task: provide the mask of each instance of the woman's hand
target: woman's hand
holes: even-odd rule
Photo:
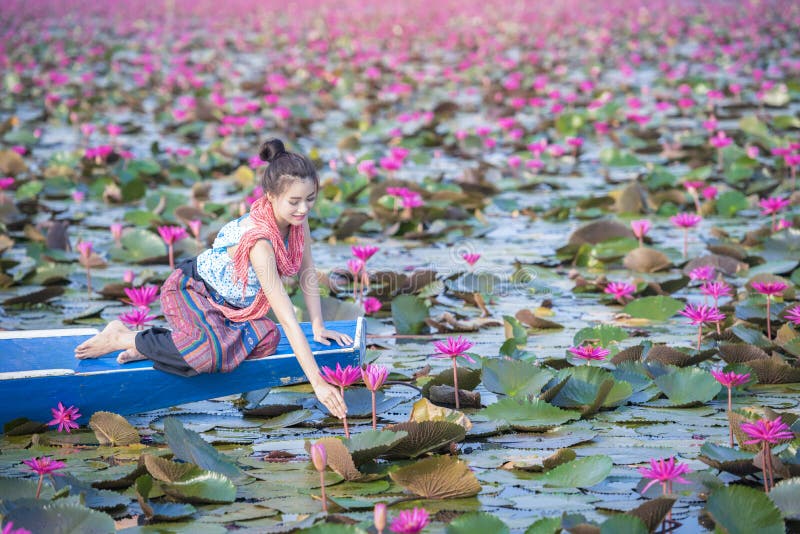
[[[344,418],[347,412],[346,405],[339,390],[332,385],[324,381],[320,380],[312,383],[313,390],[316,396],[323,405],[328,409],[331,414],[340,419]]]
[[[352,345],[353,340],[349,335],[324,328],[323,326],[318,328],[313,328],[313,337],[315,341],[324,345],[330,345],[330,339],[342,346]]]

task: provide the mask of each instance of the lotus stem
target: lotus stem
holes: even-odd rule
[[[88,257],[87,259],[87,266],[86,270],[87,282],[87,290],[88,298],[92,299],[91,298],[92,289],[91,278],[91,270],[89,265],[88,264]]]
[[[702,336],[702,322],[698,327],[697,349],[697,351],[700,351]]]
[[[377,430],[377,424],[376,401],[376,391],[373,390],[371,393],[372,399],[372,426],[373,430]]]
[[[348,422],[347,423],[347,418],[346,413],[343,418],[343,423],[344,427],[345,437],[349,439],[350,438]],[[340,392],[342,396],[343,400],[344,398],[344,388],[340,386]]]
[[[37,487],[35,498],[39,499],[41,491],[43,484],[44,475],[40,475]]]
[[[767,455],[768,444],[764,443],[764,447],[762,451],[764,458],[763,457],[762,471],[765,493],[769,493],[768,475]]]
[[[688,229],[684,227],[684,240],[683,253],[683,257],[685,260],[688,256]]]
[[[325,476],[324,471],[320,472],[321,493],[322,507],[324,512],[327,513],[328,511],[326,494],[325,485]]]
[[[639,236],[639,246],[641,249],[644,245],[643,244],[643,236]]]
[[[771,228],[772,232],[776,232],[777,231],[777,227],[776,214],[777,213],[773,212],[771,218],[772,216],[772,221]]]
[[[457,367],[456,358],[452,358],[453,372],[454,384],[455,406],[457,410],[460,408],[459,401],[459,393],[457,373]]]
[[[359,290],[359,280],[360,276],[357,272],[353,278],[353,294],[354,302],[358,303],[359,302],[361,301],[361,296]]]
[[[732,412],[732,389],[729,384],[728,388],[728,412],[729,434],[729,444],[732,449],[734,447],[733,434],[733,427],[731,421],[730,416]]]
[[[174,258],[174,254],[173,245],[169,243],[168,247],[169,259],[169,263],[170,269],[174,270],[175,269]]]
[[[722,150],[723,149],[719,148],[717,149],[718,155],[718,167],[721,172],[724,169],[723,158]]]
[[[768,341],[772,341],[771,334],[771,311],[770,309],[771,299],[770,295],[765,296],[767,300],[766,307],[767,332]]]
[[[769,479],[769,488],[774,487],[774,481],[773,466],[772,459],[771,448],[768,443],[765,443],[764,454],[765,452],[765,462],[767,466],[767,470]],[[767,493],[770,492],[768,488]]]

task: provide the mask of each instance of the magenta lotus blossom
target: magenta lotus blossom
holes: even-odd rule
[[[685,308],[678,313],[690,319],[691,325],[698,325],[698,331],[697,350],[699,350],[702,338],[702,325],[708,323],[717,323],[725,319],[725,315],[720,312],[718,308],[705,305],[699,305],[695,306],[691,304],[687,304]]]
[[[65,463],[46,456],[39,458],[35,457],[27,460],[23,460],[23,463],[40,476],[39,477],[35,498],[38,499],[41,492],[43,481],[45,475],[58,476],[64,476],[60,473],[55,472],[66,467]]]
[[[150,304],[154,302],[158,297],[158,286],[152,285],[148,285],[137,288],[125,288],[123,289],[128,298],[128,303],[134,307],[139,308],[149,308]]]
[[[321,500],[324,513],[328,511],[325,487],[325,474],[327,463],[327,452],[323,443],[315,443],[310,446],[310,455],[312,463],[320,476]]]
[[[349,365],[344,368],[337,362],[336,369],[332,369],[326,366],[322,367],[321,371],[321,375],[327,382],[340,388],[340,393],[344,399],[344,389],[350,386],[360,378],[361,374],[359,367],[354,367]],[[343,421],[345,436],[349,439],[349,427],[345,414]]]
[[[800,306],[795,306],[786,312],[785,317],[786,319],[796,326],[800,326]]]
[[[703,218],[699,215],[683,212],[669,218],[673,224],[683,229],[684,235],[683,257],[686,258],[688,255],[688,229],[697,225]]]
[[[109,228],[116,245],[121,247],[121,240],[123,229],[123,223],[112,223]]]
[[[175,226],[158,226],[158,232],[168,247],[169,255],[169,264],[171,269],[175,269],[174,258],[174,243],[179,240],[186,238],[188,235],[186,231],[183,227]]]
[[[644,467],[638,468],[638,472],[645,478],[651,479],[649,483],[644,486],[641,493],[645,493],[653,484],[661,483],[663,493],[668,494],[672,493],[672,483],[675,482],[683,484],[687,484],[690,482],[681,476],[691,471],[687,465],[676,462],[675,457],[671,457],[667,460],[661,459],[650,459],[650,468]]]
[[[779,231],[779,229],[776,221],[778,213],[790,205],[790,200],[779,197],[770,197],[765,199],[761,199],[759,203],[762,215],[767,215],[771,216],[771,226],[773,231]]]
[[[390,530],[398,534],[417,534],[423,530],[429,521],[429,516],[427,512],[424,508],[415,508],[411,510],[404,510],[399,513],[390,526]]]
[[[6,203],[6,198],[5,191],[9,189],[13,186],[15,182],[15,178],[11,177],[0,178],[0,189],[3,193],[0,194],[0,204]]]
[[[379,251],[379,247],[373,246],[353,246],[351,248],[352,254],[365,263],[376,253]]]
[[[719,299],[722,297],[732,296],[732,292],[731,287],[723,281],[708,282],[708,281],[702,284],[700,288],[702,295],[711,296],[714,300],[714,306],[717,307]]]
[[[357,168],[358,172],[368,178],[374,178],[377,174],[377,169],[374,160],[364,160],[358,163]]]
[[[374,297],[367,297],[363,302],[363,306],[365,314],[370,315],[378,311],[382,308],[382,304],[380,300]]]
[[[384,503],[376,503],[374,507],[373,516],[375,529],[377,532],[377,534],[383,534],[386,527],[387,519],[387,505]]]
[[[795,436],[787,425],[781,421],[781,416],[773,420],[762,419],[752,423],[740,423],[740,429],[752,439],[743,442],[748,445],[759,444],[762,446],[763,467],[762,466],[765,491],[767,494],[774,485],[774,479],[773,475],[774,469],[771,450],[771,446],[778,444],[784,441],[793,440]]]
[[[468,253],[464,252],[461,256],[464,260],[470,267],[474,266],[476,262],[480,259],[481,255],[476,253]]]
[[[633,220],[630,224],[633,232],[639,241],[639,246],[642,247],[643,245],[643,240],[644,236],[648,233],[651,227],[650,221],[646,219],[642,219],[638,220]]]
[[[438,341],[433,343],[437,351],[433,356],[442,358],[447,357],[451,358],[453,370],[455,403],[456,409],[460,409],[457,368],[457,358],[462,357],[471,363],[475,363],[475,360],[465,353],[475,344],[459,336],[456,338],[450,337],[444,342]]]
[[[81,415],[76,407],[72,406],[65,408],[61,402],[59,402],[57,408],[51,408],[53,419],[47,424],[50,426],[58,426],[58,431],[60,432],[65,431],[69,434],[72,429],[76,429],[80,427],[75,421],[81,417]]]
[[[604,293],[612,295],[619,302],[624,304],[626,300],[631,298],[631,295],[637,290],[635,285],[623,282],[611,282],[604,288]]]
[[[33,534],[29,530],[22,528],[15,529],[13,526],[13,522],[8,522],[3,528],[1,534]]]
[[[575,346],[569,348],[568,351],[577,357],[586,361],[587,363],[591,361],[603,361],[610,353],[610,351],[602,347],[589,344],[585,345]]]
[[[767,332],[767,336],[771,341],[771,300],[773,296],[780,295],[782,294],[784,290],[788,288],[788,285],[782,282],[755,282],[751,284],[754,290],[766,296],[766,310]]]
[[[353,277],[353,295],[354,301],[359,302],[363,297],[364,288],[360,284],[363,278],[362,273],[366,271],[365,264],[361,259],[353,258],[347,261],[348,270],[349,270]]]
[[[732,143],[732,139],[727,137],[724,131],[718,131],[715,136],[711,137],[710,142],[713,147],[717,149],[717,154],[718,158],[717,165],[720,170],[724,168],[722,149]]]
[[[750,373],[741,374],[733,372],[724,372],[721,370],[711,370],[712,376],[721,384],[727,388],[728,397],[729,433],[729,444],[732,449],[734,445],[733,438],[733,428],[731,424],[730,415],[732,412],[732,388],[746,384],[750,378]]]
[[[369,364],[366,367],[361,369],[362,380],[371,393],[372,399],[372,423],[373,429],[377,429],[376,395],[377,390],[384,384],[389,373],[388,367]]]
[[[93,250],[93,244],[89,241],[81,241],[76,246],[80,255],[81,263],[86,267],[87,289],[88,294],[90,297],[92,292],[91,275],[91,257]]]
[[[698,267],[692,270],[689,275],[690,280],[695,281],[707,281],[713,278],[716,269],[712,266],[708,265],[704,266]]]
[[[157,317],[149,315],[149,308],[136,308],[131,311],[119,315],[118,318],[125,324],[138,330],[141,330],[148,323]]]

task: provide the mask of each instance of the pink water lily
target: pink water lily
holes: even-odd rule
[[[33,534],[29,530],[22,528],[15,529],[12,522],[8,522],[3,528],[1,534]]]
[[[87,292],[90,297],[92,292],[91,275],[91,257],[93,250],[93,243],[89,241],[81,241],[75,246],[79,251],[81,263],[86,267]]]
[[[53,419],[47,424],[50,426],[58,426],[58,431],[60,432],[65,431],[69,434],[72,429],[76,429],[80,427],[75,421],[81,417],[78,408],[72,406],[65,408],[63,404],[59,401],[57,408],[51,408]]]
[[[386,527],[387,521],[387,505],[384,503],[376,503],[374,507],[373,516],[374,524],[377,534],[383,534]]]
[[[611,282],[604,288],[604,293],[612,295],[619,302],[624,304],[626,300],[630,299],[632,294],[637,290],[635,285],[623,282]]]
[[[328,511],[325,484],[325,474],[327,463],[327,452],[324,444],[320,443],[315,443],[310,446],[310,455],[313,466],[318,472],[320,477],[321,499],[324,513]]]
[[[653,484],[660,483],[662,486],[662,490],[665,495],[672,493],[672,483],[675,482],[683,484],[687,484],[690,482],[681,476],[691,471],[687,465],[676,462],[675,457],[671,457],[667,460],[661,459],[650,459],[650,468],[644,467],[638,468],[638,472],[645,478],[651,479],[649,483],[644,486],[641,493],[645,493]]]
[[[174,243],[179,240],[186,238],[188,235],[186,231],[183,227],[175,226],[158,226],[157,228],[158,232],[168,247],[169,259],[169,264],[171,269],[175,269],[174,256]]]
[[[732,296],[732,292],[731,287],[723,281],[716,281],[714,282],[705,282],[701,285],[700,290],[703,295],[711,296],[714,300],[714,306],[717,307],[719,299],[722,297]]]
[[[584,345],[569,347],[568,351],[577,357],[587,362],[594,361],[603,361],[610,353],[610,351],[602,347],[589,344]]]
[[[692,270],[689,275],[690,280],[695,281],[707,281],[712,279],[714,275],[715,269],[713,266],[707,265],[705,266],[698,267]]]
[[[733,437],[733,429],[730,417],[732,410],[732,388],[735,387],[746,384],[750,379],[750,374],[748,373],[741,374],[733,372],[725,372],[721,370],[711,370],[711,373],[714,378],[727,389],[728,396],[727,397],[728,403],[727,407],[729,418],[728,416],[729,430],[729,444],[731,448],[734,446]]]
[[[64,476],[60,473],[55,472],[66,467],[65,463],[46,456],[41,458],[35,457],[27,460],[23,460],[23,463],[29,467],[34,472],[39,475],[39,479],[35,498],[38,499],[40,497],[43,481],[45,475],[58,476]]]
[[[446,358],[447,357],[451,358],[453,370],[454,388],[455,403],[456,409],[460,409],[457,368],[457,358],[462,357],[471,363],[475,363],[475,360],[465,353],[466,351],[473,347],[473,343],[459,336],[456,338],[450,337],[444,342],[439,341],[433,342],[437,352],[434,355],[434,357]]]
[[[371,393],[372,401],[372,423],[373,429],[377,429],[376,395],[377,390],[380,389],[388,377],[389,371],[385,366],[381,366],[369,364],[366,367],[361,369],[362,380]]]
[[[344,397],[344,389],[350,386],[360,378],[361,373],[359,368],[348,365],[343,369],[338,361],[334,370],[324,365],[321,370],[321,376],[329,383],[339,387],[343,399]],[[349,438],[349,428],[346,416],[342,419],[346,438]]]
[[[698,325],[697,350],[700,350],[702,335],[702,328],[703,324],[712,323],[718,323],[725,319],[725,315],[720,312],[718,308],[705,305],[696,305],[688,304],[679,313],[690,319],[691,325]]]
[[[771,216],[771,227],[773,231],[779,231],[779,229],[776,220],[777,214],[792,203],[788,199],[777,197],[770,197],[759,200],[759,205],[761,208],[762,215],[767,215]]]
[[[427,525],[429,520],[429,516],[427,512],[424,508],[415,508],[411,510],[404,510],[399,513],[390,526],[390,530],[398,534],[417,534],[423,530]]]
[[[633,220],[630,224],[633,232],[639,241],[639,246],[642,247],[643,243],[644,236],[648,233],[651,227],[650,221],[646,219],[641,219],[639,220]]]
[[[751,284],[754,290],[766,296],[766,311],[767,333],[767,338],[771,340],[771,300],[773,296],[781,295],[788,287],[786,283],[778,281],[780,282],[755,282]]]
[[[154,302],[158,297],[158,286],[152,285],[148,285],[137,288],[125,288],[123,289],[128,298],[128,303],[136,308],[149,308],[150,304]]]
[[[476,262],[480,259],[481,255],[476,253],[468,253],[464,252],[461,256],[464,260],[470,267],[474,266]]]
[[[785,318],[789,321],[796,326],[800,326],[800,306],[796,306],[788,310],[785,314]]]
[[[149,315],[149,308],[136,308],[128,312],[118,315],[119,320],[120,320],[127,325],[140,331],[148,323],[157,317],[153,315]]]
[[[774,467],[772,457],[771,447],[785,441],[793,440],[795,436],[788,426],[782,421],[780,416],[773,420],[763,419],[751,423],[749,422],[741,423],[740,428],[750,439],[743,443],[750,445],[755,444],[760,444],[762,448],[762,454],[763,460],[762,467],[765,492],[769,492],[774,485]]]
[[[123,229],[123,224],[117,222],[111,224],[109,228],[116,245],[121,247],[121,241]]]
[[[684,235],[683,256],[685,259],[688,255],[688,229],[696,226],[702,219],[702,217],[698,215],[684,212],[671,217],[670,220],[673,224],[683,229]]]
[[[370,315],[382,309],[382,304],[380,300],[374,297],[367,297],[363,302],[363,307],[366,315]]]

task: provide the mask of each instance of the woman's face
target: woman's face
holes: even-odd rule
[[[284,229],[288,228],[289,226],[300,225],[304,223],[313,207],[317,193],[313,179],[295,179],[291,183],[283,192],[280,196],[274,196],[269,194],[268,198],[272,205],[273,209],[279,228]]]

